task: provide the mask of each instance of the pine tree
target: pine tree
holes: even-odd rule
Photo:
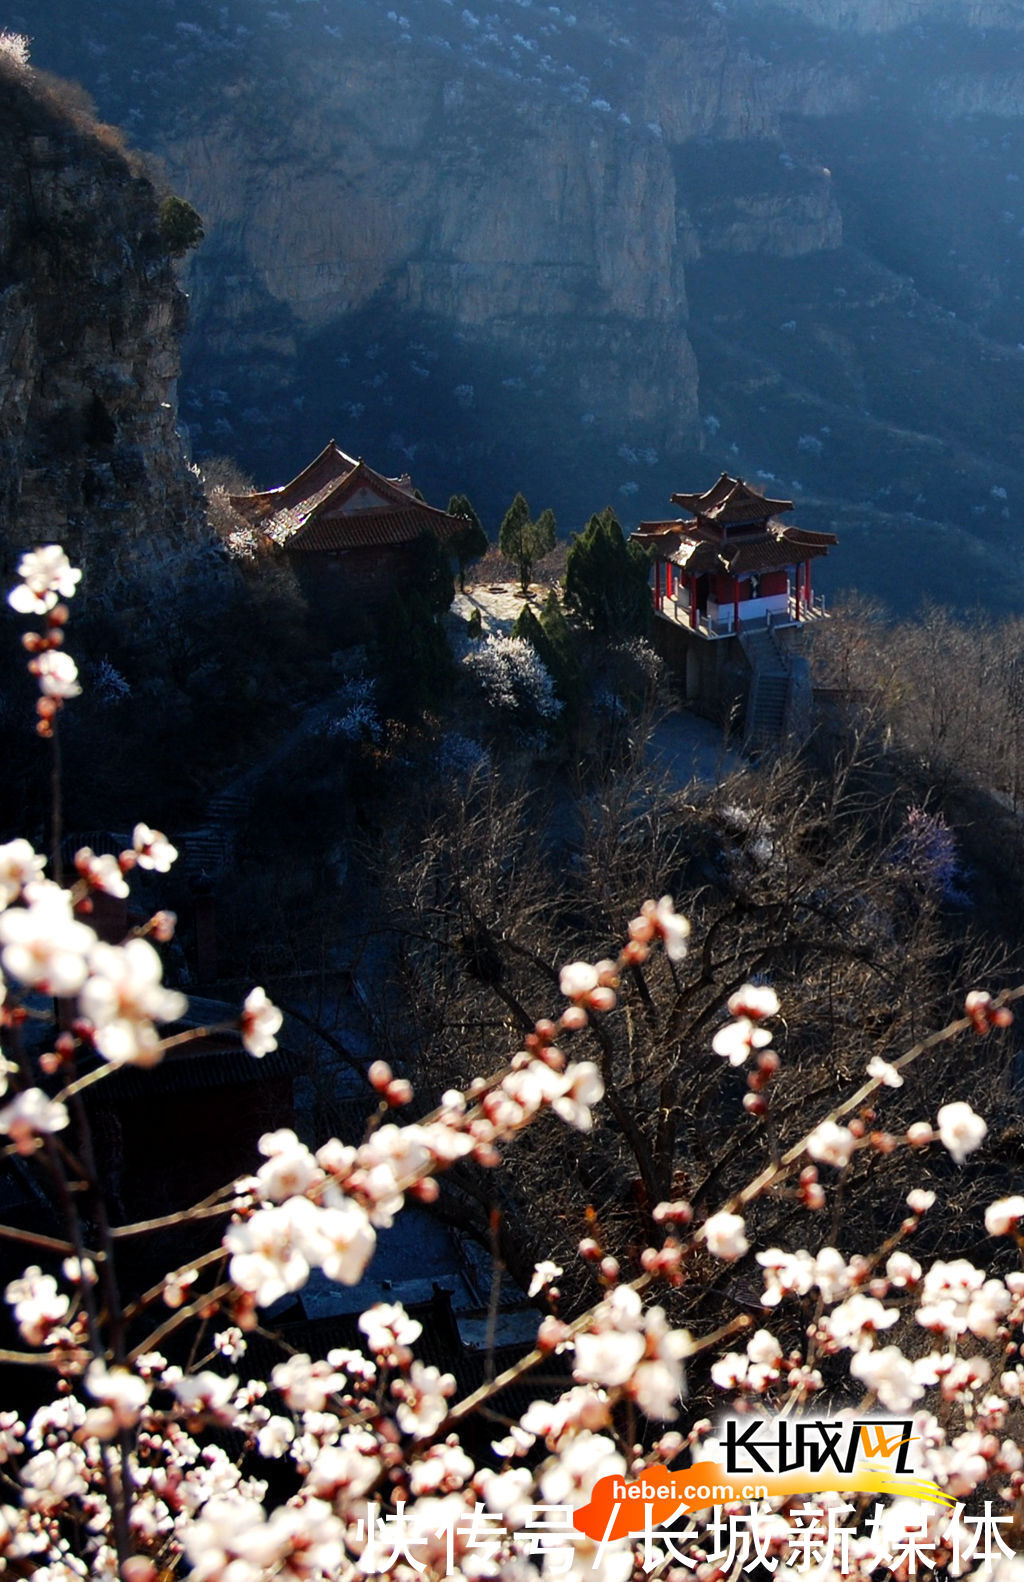
[[[480,519],[467,496],[453,493],[448,503],[447,510],[449,515],[466,518],[466,524],[450,541],[451,551],[455,554],[458,570],[459,591],[465,593],[465,574],[468,567],[485,555],[489,547],[489,539]]]
[[[517,493],[502,522],[499,535],[499,547],[503,555],[516,566],[520,580],[521,592],[526,595],[531,580],[534,564],[554,548],[557,530],[556,518],[552,510],[547,507],[535,521],[531,519],[530,508],[522,493]]]
[[[432,614],[442,615],[450,607],[455,591],[450,561],[447,553],[433,533],[426,531],[419,536],[413,547],[414,561],[413,582],[419,596]]]
[[[610,506],[593,516],[582,534],[575,535],[567,557],[565,585],[565,604],[585,619],[597,635],[605,638],[641,634],[646,628],[649,606],[647,556],[637,546],[626,544],[620,524]]]

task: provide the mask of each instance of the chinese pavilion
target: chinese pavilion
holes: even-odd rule
[[[745,707],[748,739],[777,737],[792,727],[795,695],[809,687],[806,663],[796,651],[805,624],[824,616],[824,601],[813,592],[811,565],[838,542],[833,533],[807,531],[779,518],[793,509],[793,501],[769,498],[743,480],[724,474],[704,493],[675,493],[670,500],[687,513],[672,520],[642,522],[631,537],[649,551],[652,562],[652,594],[658,645],[665,657],[685,668],[687,697],[722,713]]]
[[[357,601],[365,607],[383,604],[390,592],[416,575],[418,542],[428,533],[444,545],[465,525],[463,520],[424,502],[417,495],[408,474],[390,479],[342,451],[332,439],[320,454],[287,484],[272,490],[229,497],[232,508],[262,540],[288,553],[306,589],[316,596],[318,604]]]
[[[642,522],[632,536],[653,553],[653,599],[655,612],[707,640],[739,635],[744,629],[796,625],[824,614],[824,605],[812,592],[811,563],[838,542],[834,534],[807,531],[778,520],[779,514],[793,510],[793,501],[768,498],[742,480],[723,473],[715,484],[702,494],[675,493],[671,503],[684,507],[690,515],[672,521]]]

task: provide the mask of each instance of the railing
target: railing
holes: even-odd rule
[[[689,604],[665,596],[654,605],[655,613],[708,639],[722,639],[745,632],[750,633],[788,627],[823,618],[827,615],[824,595],[814,594],[810,601],[800,600],[798,615],[795,596],[789,597],[787,610],[768,612],[752,617],[741,617],[737,624],[732,609],[714,619],[698,611],[694,621]]]

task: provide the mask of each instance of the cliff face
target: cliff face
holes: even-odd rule
[[[570,109],[520,96],[476,75],[452,78],[443,58],[402,53],[379,56],[368,50],[346,60],[343,80],[326,63],[305,62],[302,121],[262,82],[239,88],[226,115],[173,143],[168,154],[204,216],[212,240],[192,279],[197,332],[221,334],[223,314],[233,316],[235,345],[246,348],[254,303],[249,284],[290,312],[293,345],[320,336],[351,315],[382,310],[442,326],[510,361],[510,374],[543,363],[557,380],[572,413],[653,423],[664,440],[691,434],[697,419],[696,366],[685,332],[685,288],[676,239],[675,185],[669,151],[660,138],[633,135],[624,124],[583,126]],[[227,295],[209,260],[218,246],[231,255],[237,286]],[[253,126],[283,126],[286,145],[263,143],[258,167],[253,168]]]
[[[198,454],[228,452],[267,485],[292,473],[331,435],[387,470],[409,467],[431,497],[466,489],[493,527],[517,487],[558,508],[568,528],[610,499],[626,523],[663,510],[668,492],[725,466],[811,501],[807,514],[865,539],[851,577],[899,600],[908,561],[942,599],[969,566],[976,596],[1018,598],[1001,574],[1024,477],[1015,415],[1024,402],[1024,323],[1020,322],[1024,79],[1015,67],[1023,18],[1016,0],[579,0],[572,8],[533,0],[411,0],[386,12],[373,0],[163,1],[144,16],[127,0],[70,23],[61,0],[34,0],[35,52],[62,70],[82,70],[106,113],[166,159],[173,182],[203,213],[208,238],[187,269],[191,310],[183,407]]]
[[[121,148],[111,129],[92,124],[66,85],[45,83],[4,62],[0,98],[0,547],[7,562],[31,543],[60,540],[78,564],[102,570],[103,597],[114,599],[128,586],[151,587],[167,569],[205,543],[195,479],[187,468],[177,427],[176,383],[186,307],[159,235],[156,197],[149,180]],[[87,597],[97,597],[101,579],[86,577]]]

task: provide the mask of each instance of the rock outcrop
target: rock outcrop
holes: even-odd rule
[[[84,569],[103,572],[84,581],[85,598],[120,598],[128,588],[139,598],[184,557],[192,558],[208,544],[196,479],[189,470],[177,425],[176,384],[186,304],[159,232],[157,196],[141,162],[128,154],[113,129],[99,125],[83,107],[79,90],[2,60],[0,66],[0,548],[7,563],[32,543],[60,540]]]

